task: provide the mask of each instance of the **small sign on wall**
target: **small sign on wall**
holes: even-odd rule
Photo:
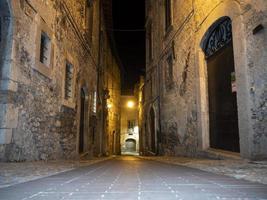
[[[236,79],[235,72],[232,72],[231,75],[231,83],[232,93],[237,92],[236,81]]]

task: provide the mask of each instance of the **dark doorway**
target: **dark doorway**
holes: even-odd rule
[[[156,140],[155,133],[156,135],[155,130],[155,113],[153,109],[154,108],[151,108],[150,113],[150,126],[151,142],[151,151],[154,153],[156,153],[156,143],[155,138]]]
[[[126,148],[126,151],[129,152],[136,152],[136,140],[132,139],[127,139],[125,144]]]
[[[81,94],[80,99],[81,97],[80,102],[81,102],[80,113],[80,126],[79,143],[79,153],[83,153],[84,151],[84,130],[85,122],[84,124],[85,115],[85,111],[86,95],[83,88],[82,90],[81,88]]]
[[[237,101],[235,87],[235,79],[234,56],[232,38],[232,31],[231,20],[228,18],[223,18],[222,20],[218,21],[211,31],[207,41],[205,50],[207,62],[208,80],[209,108],[210,137],[210,147],[215,148],[237,152],[240,152],[239,141],[238,116],[237,105]]]

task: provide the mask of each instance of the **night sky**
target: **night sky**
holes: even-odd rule
[[[114,34],[116,46],[118,53],[123,65],[125,72],[122,79],[122,94],[129,94],[129,92],[133,92],[134,85],[139,79],[139,75],[144,74],[145,62],[145,33],[144,29],[145,17],[145,0],[113,0],[113,24]],[[130,31],[121,31],[123,30],[132,30]]]

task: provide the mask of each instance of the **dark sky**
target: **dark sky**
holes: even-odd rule
[[[145,12],[145,0],[113,0],[113,24],[115,41],[119,56],[125,69],[125,73],[123,78],[122,87],[122,93],[125,94],[129,91],[133,90],[134,84],[139,80],[139,76],[144,73],[145,63],[145,31],[139,31],[144,30]],[[123,30],[138,30],[136,31],[121,31]]]

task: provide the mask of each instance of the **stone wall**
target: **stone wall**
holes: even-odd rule
[[[106,118],[107,122],[106,132],[107,142],[106,154],[109,155],[115,155],[120,154],[120,132],[121,104],[121,76],[120,67],[117,61],[114,56],[113,58],[113,53],[110,48],[107,48],[111,50],[105,52],[104,76],[104,88],[108,90],[108,93],[109,97],[107,100],[107,114]],[[108,42],[107,45],[109,46]]]
[[[234,54],[237,85],[237,97],[241,156],[253,159],[266,158],[267,135],[266,130],[266,87],[267,82],[266,69],[267,51],[266,47],[267,7],[265,0],[254,1],[250,0],[241,0],[237,1],[229,0],[213,0],[179,1],[171,0],[171,26],[165,32],[165,13],[164,0],[147,1],[147,27],[151,25],[152,29],[152,60],[147,55],[146,94],[145,106],[148,111],[152,105],[157,111],[157,120],[161,122],[156,127],[162,138],[162,142],[157,145],[162,147],[161,153],[167,155],[181,155],[196,156],[199,152],[209,148],[209,126],[206,61],[201,46],[204,37],[210,26],[218,19],[227,15],[232,20]],[[168,67],[167,58],[173,54],[173,81],[168,85]],[[147,52],[149,52],[149,33],[147,33]],[[255,34],[256,27],[264,27]],[[160,104],[153,103],[157,97]],[[153,84],[159,87],[152,88]]]
[[[83,87],[86,91],[88,102],[88,106],[85,110],[85,126],[88,126],[90,116],[92,112],[92,97],[97,88],[98,41],[99,31],[99,1],[93,1],[94,18],[92,40],[89,44],[84,24],[86,0],[72,1],[48,0],[37,1],[33,0],[24,1],[11,0],[9,5],[11,13],[12,30],[13,34],[7,43],[12,44],[11,60],[9,63],[9,71],[2,72],[8,77],[1,80],[9,81],[6,88],[1,86],[1,100],[0,104],[1,110],[0,116],[1,120],[0,157],[1,160],[19,161],[28,160],[41,160],[65,158],[74,158],[78,156],[79,133],[80,119],[80,92]],[[51,51],[51,65],[44,69],[39,68],[38,58],[40,41],[38,41],[40,30],[49,32],[52,46]],[[71,61],[74,67],[73,80],[73,93],[71,99],[66,100],[64,96],[66,60]],[[84,132],[84,152],[92,150],[91,133],[88,128]],[[2,139],[8,135],[1,133],[7,130],[11,132],[11,137],[9,141]],[[14,90],[10,86],[13,80],[17,86]]]

